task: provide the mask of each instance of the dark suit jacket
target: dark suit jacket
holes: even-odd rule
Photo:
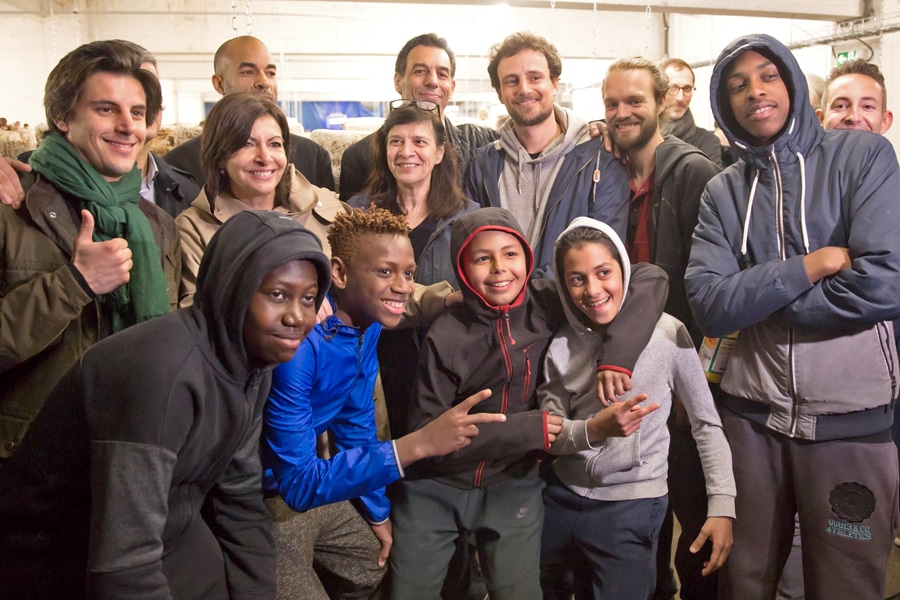
[[[150,156],[157,166],[157,172],[154,183],[154,200],[156,204],[174,218],[192,203],[199,194],[200,186],[194,182],[190,174],[173,167],[164,160],[151,152]]]

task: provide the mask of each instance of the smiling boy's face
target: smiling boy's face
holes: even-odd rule
[[[364,328],[376,321],[387,328],[396,327],[415,288],[414,280],[416,267],[413,250],[408,236],[393,234],[368,234],[349,263],[332,258],[334,292],[338,300],[338,308],[347,315],[354,326]]]
[[[497,230],[485,230],[476,234],[463,251],[462,265],[471,288],[491,306],[510,306],[518,296],[526,282],[528,272],[526,256],[522,244],[518,238],[508,232]]]
[[[588,319],[599,325],[609,324],[619,312],[624,296],[623,274],[619,262],[604,245],[594,242],[587,242],[567,251],[563,259],[563,282],[569,295],[576,306]]]
[[[773,143],[786,123],[790,113],[790,96],[785,83],[777,66],[768,58],[752,50],[748,50],[741,54],[732,64],[724,81],[727,91],[731,110],[737,122],[753,139],[745,140],[755,146],[763,146]]]

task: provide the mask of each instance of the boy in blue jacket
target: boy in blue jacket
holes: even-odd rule
[[[415,262],[405,219],[380,208],[338,216],[327,237],[332,249],[332,288],[329,297],[335,313],[314,327],[291,361],[276,369],[264,421],[263,454],[267,477],[268,503],[274,515],[279,598],[367,597],[379,585],[392,542],[389,503],[383,487],[403,476],[403,467],[420,458],[445,454],[466,445],[477,432],[476,423],[503,419],[502,415],[466,415],[467,410],[489,393],[475,393],[457,411],[429,428],[389,442],[377,442],[372,394],[378,370],[376,347],[382,327],[397,327],[414,290]],[[315,439],[326,429],[338,452],[330,460],[319,458]]]

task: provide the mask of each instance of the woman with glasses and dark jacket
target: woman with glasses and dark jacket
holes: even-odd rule
[[[371,204],[403,216],[410,228],[409,236],[413,246],[417,268],[415,283],[428,285],[447,280],[456,290],[458,286],[450,252],[450,225],[457,217],[479,207],[464,195],[459,183],[457,158],[441,119],[439,104],[430,101],[394,100],[384,125],[373,136],[373,159],[366,189],[349,200],[351,207],[367,209]],[[383,331],[378,351],[392,437],[407,434],[407,406],[412,390],[410,373],[415,373],[419,352],[419,344],[425,333],[425,328]]]

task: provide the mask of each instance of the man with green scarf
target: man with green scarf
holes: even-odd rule
[[[33,172],[21,210],[0,204],[0,469],[13,453],[53,387],[89,345],[130,325],[168,313],[175,306],[181,270],[180,248],[173,220],[161,209],[140,199],[141,174],[134,163],[145,142],[147,127],[160,109],[162,91],[154,74],[141,69],[141,57],[130,44],[119,41],[98,41],[83,45],[65,56],[52,71],[45,86],[44,106],[51,132],[30,159]]]

